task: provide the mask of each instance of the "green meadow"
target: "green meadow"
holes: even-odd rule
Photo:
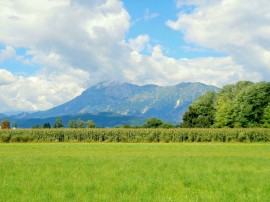
[[[135,144],[121,143],[32,143],[23,144],[0,144],[0,201],[86,201],[147,201],[162,201],[166,202],[173,201],[259,201],[269,201],[270,197],[270,143],[172,143],[168,144],[162,143]]]

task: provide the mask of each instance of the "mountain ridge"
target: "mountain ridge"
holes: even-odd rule
[[[127,83],[105,82],[101,82],[83,91],[79,96],[63,104],[54,107],[45,111],[41,111],[30,114],[26,114],[25,118],[46,118],[48,117],[87,113],[96,114],[103,112],[110,112],[129,116],[149,118],[147,117],[156,117],[172,123],[180,122],[182,116],[192,102],[198,97],[209,91],[218,91],[217,87],[208,85],[198,82],[190,82],[182,83],[172,86],[161,86],[150,84],[140,86],[138,85]]]

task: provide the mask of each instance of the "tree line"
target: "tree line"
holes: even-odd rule
[[[68,127],[71,128],[95,128],[96,126],[96,125],[92,120],[84,121],[80,119],[76,120],[70,120],[68,123]],[[48,122],[43,124],[43,128],[64,128],[66,126],[63,123],[61,119],[56,119],[54,124],[52,127]],[[39,124],[36,125],[31,128],[42,128]]]
[[[115,126],[115,128],[173,128],[178,127],[172,124],[166,123],[162,120],[157,118],[150,118],[146,120],[145,124],[144,124],[140,126],[136,126],[126,125],[128,124],[123,125]],[[68,128],[96,128],[96,124],[92,120],[84,121],[80,119],[76,120],[70,120],[67,125]],[[37,124],[31,127],[34,129],[45,128],[49,129],[50,128],[64,128],[66,127],[63,123],[61,119],[56,119],[54,124],[52,125],[48,122],[44,123],[43,125]],[[11,124],[10,121],[6,120],[3,120],[1,124],[1,128],[4,129],[9,129],[11,128]],[[13,128],[17,128],[17,126],[18,125],[14,124]]]
[[[218,93],[210,92],[198,98],[194,103],[189,106],[189,108],[183,116],[183,121],[180,125],[185,128],[208,128],[212,127],[219,128],[242,128],[261,127],[270,128],[270,82],[261,82],[255,83],[247,81],[241,81],[234,84],[224,86]]]

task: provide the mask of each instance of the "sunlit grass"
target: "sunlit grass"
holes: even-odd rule
[[[269,201],[270,195],[270,144],[237,144],[229,143],[225,144],[203,143],[177,144],[85,144],[56,143],[54,144],[0,144],[0,201],[165,201]]]

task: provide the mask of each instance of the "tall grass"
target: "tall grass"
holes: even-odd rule
[[[0,142],[128,142],[132,143],[147,142],[270,142],[270,129],[252,128],[254,129],[27,129],[5,130],[0,130]]]

